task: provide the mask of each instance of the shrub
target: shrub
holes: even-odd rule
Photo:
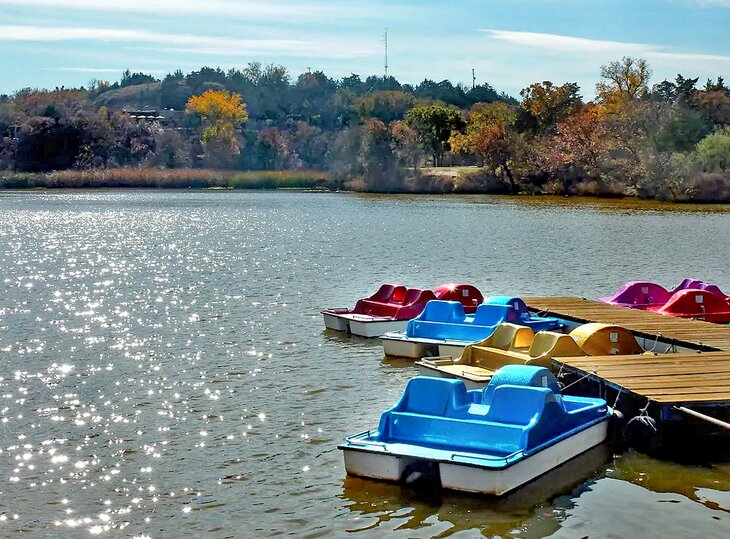
[[[313,171],[262,171],[226,172],[204,169],[183,169],[119,168],[113,169],[70,170],[57,171],[44,174],[22,173],[8,173],[0,176],[0,188],[31,188],[35,187],[56,188],[157,188],[162,189],[179,188],[222,188],[245,189],[314,188],[325,186],[326,178],[325,172]]]
[[[717,131],[701,140],[693,153],[693,157],[702,167],[705,172],[711,172],[717,170],[724,172],[730,170],[730,126]]]

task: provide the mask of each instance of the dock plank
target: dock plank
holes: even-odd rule
[[[707,352],[702,354],[694,354],[694,353],[646,355],[647,354],[622,356],[617,355],[605,356],[587,356],[562,358],[569,362],[573,365],[598,366],[604,367],[621,366],[639,366],[644,367],[655,364],[659,364],[663,365],[671,363],[685,365],[701,364],[713,361],[717,362],[726,361],[730,355],[726,352]],[[558,357],[554,359],[562,360]]]
[[[602,356],[571,358],[557,358],[553,360],[559,369],[571,371],[581,375],[588,375],[601,380],[613,387],[664,404],[676,404],[699,403],[706,404],[730,402],[730,352],[705,352],[701,354],[691,352],[654,355],[610,356]]]
[[[664,342],[674,342],[688,348],[711,350],[730,350],[730,326],[721,325],[697,320],[670,317],[651,312],[620,307],[578,297],[535,297],[524,299],[531,310],[580,323],[597,322],[619,325],[644,338],[659,339]]]

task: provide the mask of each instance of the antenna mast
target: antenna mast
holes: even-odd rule
[[[386,27],[384,34],[385,57],[385,78],[389,77],[388,76],[388,30]]]
[[[475,70],[476,69],[472,68],[472,81],[473,81],[472,85],[472,89],[475,89],[476,83]]]

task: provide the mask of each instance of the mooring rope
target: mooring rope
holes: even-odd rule
[[[638,417],[645,417],[649,416],[648,411],[651,401],[650,399],[647,399],[647,403],[646,403],[645,407],[640,409],[640,416]]]
[[[592,375],[597,375],[596,371],[590,371],[580,378],[562,388],[562,391],[564,391],[583,380],[583,379],[587,378]]]
[[[612,408],[613,409],[615,410],[620,397],[622,393],[623,388],[621,387],[620,387],[613,405]]]
[[[655,341],[653,346],[649,352],[653,352],[655,351],[658,344],[658,341],[659,339],[662,335],[662,333],[658,333],[655,339]]]

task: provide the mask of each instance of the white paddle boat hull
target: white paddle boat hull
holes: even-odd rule
[[[508,493],[533,480],[605,441],[608,430],[608,418],[503,468],[475,465],[473,457],[470,463],[459,462],[459,457],[466,457],[470,455],[457,453],[453,454],[450,460],[440,459],[430,460],[437,468],[442,487],[451,490],[500,496]],[[348,474],[356,476],[397,482],[408,479],[403,476],[409,466],[419,461],[426,461],[431,459],[389,453],[387,444],[340,445],[344,453],[345,466]]]

